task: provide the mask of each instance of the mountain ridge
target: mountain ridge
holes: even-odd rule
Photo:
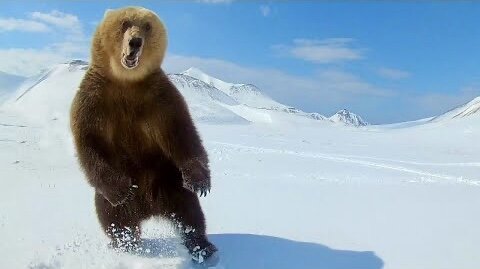
[[[191,110],[192,115],[198,120],[207,122],[236,123],[254,122],[295,121],[301,119],[320,121],[328,123],[334,122],[357,127],[363,124],[353,124],[349,121],[343,122],[342,118],[335,120],[315,112],[307,112],[278,102],[262,92],[257,86],[247,83],[230,83],[209,75],[197,68],[192,67],[180,73],[174,74],[168,74],[169,79],[175,84],[187,101]],[[39,110],[34,115],[50,114],[44,118],[57,118],[59,114],[65,114],[83,76],[88,67],[88,62],[81,60],[72,60],[44,70],[36,76],[27,79],[8,100],[10,108],[14,105],[15,109],[32,108]],[[353,113],[351,118],[355,119],[357,115]]]

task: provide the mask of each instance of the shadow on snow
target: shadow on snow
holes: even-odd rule
[[[379,269],[383,268],[383,261],[371,251],[360,251],[340,250],[332,249],[320,244],[295,241],[271,236],[247,234],[213,234],[208,237],[219,248],[220,254],[220,264],[229,269],[293,269]],[[179,244],[178,239],[144,239],[143,247],[149,249],[149,253],[143,253],[142,256],[153,258],[162,257],[183,256],[181,252],[178,248]]]

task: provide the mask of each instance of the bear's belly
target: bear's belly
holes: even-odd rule
[[[113,122],[107,123],[110,130],[108,139],[111,158],[117,160],[116,166],[120,169],[127,172],[127,174],[135,180],[135,183],[146,188],[151,188],[156,184],[170,184],[181,179],[181,173],[172,160],[166,156],[160,146],[155,140],[155,134],[153,134],[149,124],[142,122],[130,120],[129,123],[122,121],[114,123]]]

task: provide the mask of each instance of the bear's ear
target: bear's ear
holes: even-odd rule
[[[108,14],[109,13],[112,11],[113,11],[113,9],[106,9],[104,13],[104,19]]]

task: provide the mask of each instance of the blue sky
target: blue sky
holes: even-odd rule
[[[411,120],[435,115],[480,95],[480,3],[447,1],[415,3],[411,1],[368,2],[296,1],[209,1],[114,1],[61,2],[57,1],[4,1],[0,13],[0,71],[24,75],[30,75],[53,64],[73,58],[88,58],[90,38],[97,23],[101,21],[105,9],[135,4],[152,9],[162,18],[169,30],[169,46],[164,68],[169,72],[179,72],[191,66],[197,67],[212,75],[228,81],[253,83],[278,101],[310,111],[329,115],[342,108],[348,108],[374,123],[384,123]]]

